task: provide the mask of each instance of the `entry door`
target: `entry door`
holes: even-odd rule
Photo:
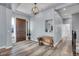
[[[16,42],[17,42],[21,41],[26,40],[26,20],[24,19],[16,18]]]

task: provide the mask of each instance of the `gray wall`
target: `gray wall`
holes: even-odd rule
[[[62,27],[58,26],[62,24],[62,20],[61,17],[57,14],[58,13],[53,10],[55,9],[50,8],[52,9],[49,9],[43,12],[41,12],[33,17],[31,19],[31,27],[30,25],[31,31],[31,39],[35,41],[37,41],[37,38],[41,36],[47,36],[45,35],[52,36],[54,39],[55,44],[56,43],[59,42],[60,38],[61,40],[61,28]],[[45,32],[45,20],[47,20],[48,19],[52,19],[53,20],[52,25],[53,23],[53,32]]]
[[[67,19],[63,19],[63,24],[71,24],[72,22],[72,18],[65,18]]]
[[[12,46],[11,35],[11,21],[12,11],[9,9],[2,6],[0,6],[0,48],[8,47]]]
[[[6,41],[6,28],[5,30],[6,25],[5,18],[6,20],[5,16],[6,18],[5,12],[5,8],[1,6],[0,7],[0,47],[4,46],[6,43],[5,39]],[[4,9],[4,10],[3,11],[3,9]],[[4,15],[4,16],[3,17],[3,15]]]
[[[78,41],[79,39],[79,13],[75,13],[77,14],[73,14],[72,17],[72,29],[75,30],[76,30],[77,36]]]

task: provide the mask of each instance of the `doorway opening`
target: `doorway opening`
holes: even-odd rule
[[[21,41],[28,40],[27,31],[28,33],[27,29],[28,31],[28,20],[25,19],[12,17],[11,25],[12,31],[11,29],[12,33],[12,40],[13,46],[15,42],[16,43]]]

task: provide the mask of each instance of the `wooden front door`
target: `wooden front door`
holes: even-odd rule
[[[17,42],[21,41],[26,40],[26,20],[24,19],[16,18],[16,42]]]

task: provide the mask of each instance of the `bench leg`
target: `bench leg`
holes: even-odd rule
[[[40,40],[39,43],[40,46],[43,45],[43,44]]]

